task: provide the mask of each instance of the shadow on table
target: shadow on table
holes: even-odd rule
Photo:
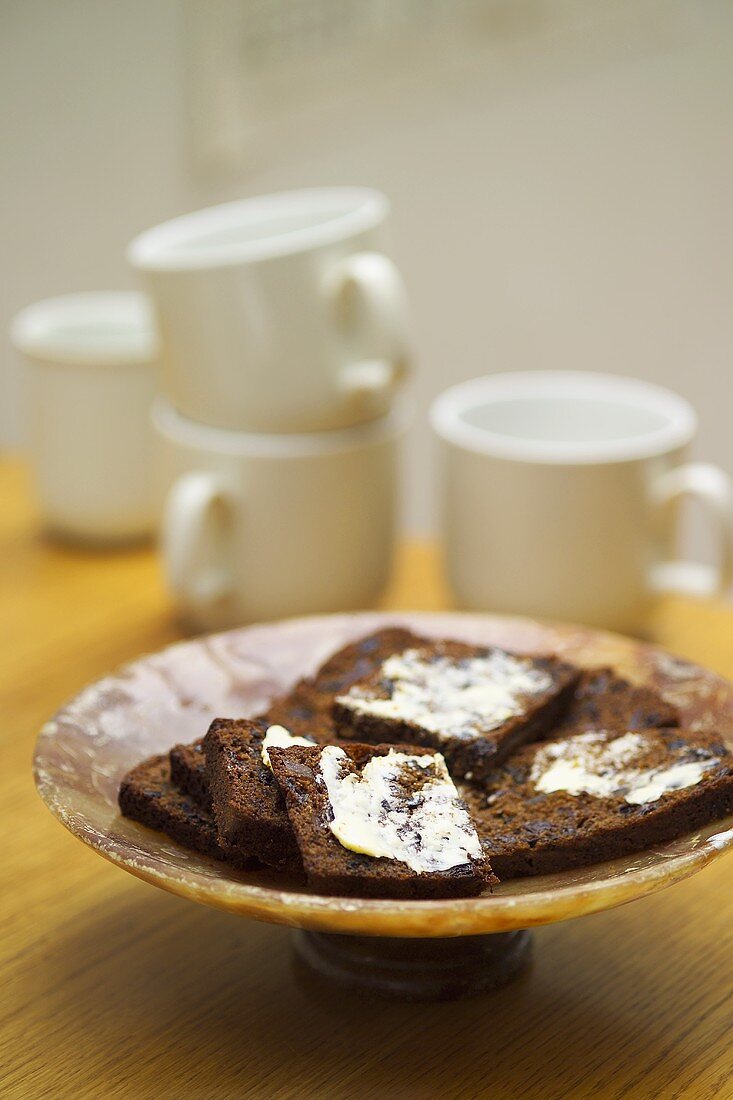
[[[647,1017],[648,1027],[639,1027],[639,1019],[660,992],[647,982],[638,1005],[616,1005],[598,984],[597,973],[571,972],[566,963],[578,923],[538,931],[534,966],[514,984],[494,994],[463,1002],[415,1005],[360,1000],[326,988],[313,995],[293,978],[288,931],[201,907],[135,883],[45,944],[32,969],[32,997],[54,1033],[54,1043],[80,1049],[66,1094],[143,1097],[298,1096],[311,1097],[541,1096],[544,1100],[590,1093],[614,1080],[614,1067],[625,1066],[626,1082],[664,1059],[671,1081],[684,1063],[684,1052]]]

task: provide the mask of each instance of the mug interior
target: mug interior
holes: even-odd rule
[[[625,377],[578,372],[534,372],[511,375],[498,375],[460,385],[442,394],[433,405],[433,425],[438,434],[467,448],[514,459],[550,462],[590,462],[628,460],[666,452],[685,445],[693,436],[696,425],[695,413],[684,399],[660,387]]]
[[[156,353],[156,338],[150,305],[143,295],[133,292],[98,292],[67,295],[35,303],[16,316],[11,327],[11,338],[15,346],[30,357],[51,363],[85,365],[114,365],[135,364],[152,361]]]
[[[325,225],[344,216],[349,210],[339,208],[335,205],[321,209],[289,210],[285,208],[276,208],[256,219],[244,209],[238,218],[233,218],[229,224],[208,230],[203,226],[193,231],[188,239],[173,240],[170,244],[171,252],[215,248],[228,244],[239,245],[276,238]]]
[[[466,410],[463,417],[466,423],[484,431],[514,439],[558,443],[590,443],[601,441],[634,439],[659,430],[669,423],[669,418],[659,410],[641,407],[622,402],[594,400],[589,398],[549,395],[545,397],[509,398],[481,404]]]
[[[388,210],[387,198],[379,192],[367,188],[345,187],[308,189],[258,197],[210,208],[167,222],[144,233],[132,242],[128,254],[131,264],[148,270],[203,267],[252,261],[304,250],[369,229],[383,220]]]

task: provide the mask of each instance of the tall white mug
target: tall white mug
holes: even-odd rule
[[[443,525],[447,572],[458,603],[464,607],[579,622],[611,629],[632,631],[640,629],[652,596],[664,591],[709,596],[727,589],[733,572],[733,487],[727,474],[713,465],[685,462],[685,453],[698,428],[694,411],[684,399],[660,387],[624,377],[591,373],[546,371],[494,375],[458,385],[436,398],[431,411],[431,425],[442,443]],[[697,498],[712,517],[719,550],[717,565],[674,559],[678,503],[686,494]]]
[[[139,539],[153,533],[156,507],[152,485],[153,435],[150,424],[150,408],[156,388],[156,339],[149,304],[141,294],[124,292],[91,292],[63,296],[38,302],[16,315],[11,327],[11,340],[25,358],[27,442],[43,522],[48,529],[70,539],[105,544]]]
[[[200,629],[217,629],[253,621],[320,612],[361,609],[373,605],[386,583],[394,549],[398,445],[406,427],[406,411],[399,406],[384,418],[346,430],[301,435],[247,434],[212,429],[184,419],[160,398],[154,406],[153,419],[159,442],[161,504],[163,508],[161,549],[168,587],[184,619]]]
[[[292,191],[225,204],[170,221],[142,234],[129,246],[128,259],[144,276],[156,308],[161,339],[162,391],[181,415],[209,426],[249,432],[294,433],[337,429],[384,416],[406,374],[409,357],[406,296],[401,276],[388,254],[387,227],[389,204],[384,194],[365,188],[341,187]]]

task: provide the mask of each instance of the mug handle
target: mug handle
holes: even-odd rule
[[[326,285],[326,295],[332,306],[337,327],[346,338],[364,332],[384,349],[384,355],[351,363],[341,369],[339,384],[345,395],[359,399],[390,398],[408,374],[410,363],[407,295],[401,274],[391,259],[379,252],[364,251],[345,257],[329,270]]]
[[[663,562],[653,568],[651,580],[652,588],[656,594],[679,594],[697,597],[710,597],[724,593],[733,581],[733,482],[726,472],[714,465],[705,463],[690,463],[673,468],[660,476],[651,489],[654,516],[663,544],[670,545],[676,526],[677,503],[686,496],[697,499],[713,521],[718,545],[718,565],[710,565],[700,562],[677,560]]]
[[[232,498],[228,486],[220,476],[207,472],[192,472],[178,479],[168,494],[165,505],[161,536],[162,553],[169,587],[175,599],[183,605],[198,611],[206,611],[232,594],[232,578],[221,553],[221,545],[213,528],[217,510],[221,511],[225,524]],[[212,559],[212,564],[202,567],[201,562]]]

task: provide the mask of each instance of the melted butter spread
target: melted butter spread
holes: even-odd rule
[[[482,849],[478,836],[448,772],[442,754],[412,755],[392,750],[385,756],[374,756],[359,773],[348,771],[349,761],[343,749],[335,745],[322,749],[320,767],[333,815],[328,827],[343,847],[369,856],[395,859],[405,863],[416,873],[443,871],[481,857]]]
[[[268,750],[271,747],[288,747],[292,745],[301,745],[310,746],[314,744],[313,740],[305,737],[292,735],[286,728],[280,725],[273,725],[268,728],[263,739],[261,751],[261,757],[264,764],[272,771],[272,768]]]
[[[561,791],[574,795],[585,793],[598,797],[622,796],[627,803],[640,805],[658,800],[667,792],[686,788],[698,784],[706,771],[720,762],[717,758],[673,763],[650,768],[634,767],[634,761],[650,747],[650,741],[641,734],[631,732],[609,741],[603,732],[593,731],[555,742],[550,742],[537,752],[530,775],[536,790],[546,793]]]
[[[443,738],[474,738],[523,713],[531,697],[547,691],[552,685],[552,678],[548,673],[533,666],[531,659],[493,650],[489,655],[458,660],[440,656],[431,658],[414,649],[388,658],[381,667],[380,676],[391,683],[389,698],[377,698],[366,689],[355,686],[345,695],[337,697],[340,703],[357,713],[411,722]]]

